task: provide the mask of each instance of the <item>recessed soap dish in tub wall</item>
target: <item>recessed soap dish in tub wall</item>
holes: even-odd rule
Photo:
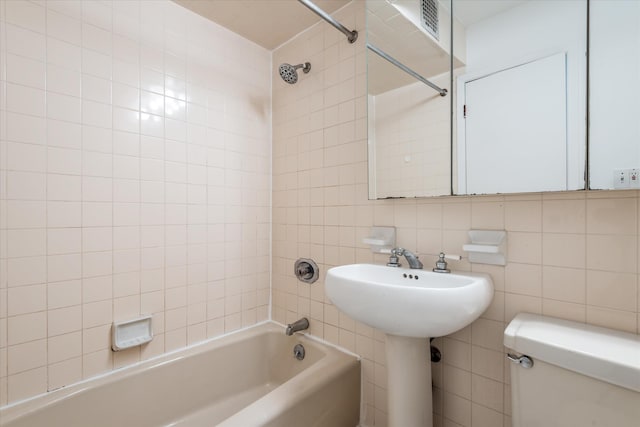
[[[112,326],[112,351],[119,351],[138,346],[151,341],[153,338],[152,325],[151,321],[152,317],[151,315],[147,315],[130,320],[114,322]]]

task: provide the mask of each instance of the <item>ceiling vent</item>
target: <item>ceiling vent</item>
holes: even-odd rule
[[[421,8],[421,23],[423,28],[437,40],[439,40],[438,1],[436,0],[420,0]]]

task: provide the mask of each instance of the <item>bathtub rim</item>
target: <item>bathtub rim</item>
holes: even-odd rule
[[[92,388],[108,384],[182,359],[257,336],[270,333],[281,333],[285,335],[285,325],[271,320],[265,320],[250,326],[245,327],[180,348],[93,376],[57,389],[22,399],[0,407],[0,426],[9,423],[29,414],[81,393]],[[360,363],[361,357],[348,350],[317,337],[304,333],[298,332],[293,335],[299,339],[328,349],[322,359],[328,356],[353,358]]]

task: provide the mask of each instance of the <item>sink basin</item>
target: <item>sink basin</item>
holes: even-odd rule
[[[365,264],[352,264],[329,269],[325,279],[325,289],[328,297],[338,308],[352,318],[386,333],[387,407],[387,425],[394,427],[432,427],[432,384],[429,343],[426,338],[447,335],[465,327],[479,317],[489,305],[493,296],[493,284],[489,275],[469,273],[435,273],[430,271]]]
[[[493,296],[493,285],[489,275],[470,273],[436,273],[429,271],[368,264],[353,264],[328,269],[325,281],[326,292],[331,301],[342,311],[354,319],[392,335],[408,337],[436,337],[449,334],[465,327],[479,317],[488,308]]]

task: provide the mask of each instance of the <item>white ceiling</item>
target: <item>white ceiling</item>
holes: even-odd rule
[[[322,19],[296,0],[173,0],[178,4],[225,27],[267,49],[272,50]],[[314,0],[315,4],[329,14],[346,5],[351,0]]]
[[[454,16],[466,27],[519,5],[526,2],[528,0],[454,0],[453,2]]]

